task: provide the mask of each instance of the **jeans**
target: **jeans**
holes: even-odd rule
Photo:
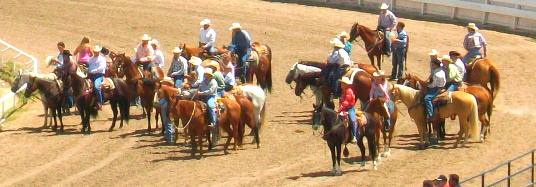
[[[476,57],[477,55],[481,55],[480,50],[480,48],[471,48],[467,53],[462,59],[462,63],[463,62],[466,64],[472,59]]]
[[[224,90],[219,90],[218,88],[217,95],[217,96],[223,98],[224,96]]]
[[[427,119],[431,119],[433,115],[434,109],[432,101],[439,93],[440,88],[428,88],[428,90],[425,94],[424,99],[426,110],[426,115]]]
[[[207,114],[209,118],[210,119],[212,124],[217,125],[216,105],[216,100],[215,96],[211,95],[213,96],[207,96],[207,99],[206,97],[205,101],[208,107],[207,112]]]
[[[391,78],[393,79],[397,79],[402,77],[404,72],[404,58],[405,48],[401,47],[403,48],[395,48],[393,49],[392,66]]]
[[[174,79],[174,86],[177,88],[182,88],[182,84],[184,79],[184,76],[182,75],[177,75],[179,76],[175,76]]]
[[[388,115],[387,119],[385,119],[386,124],[387,128],[391,129],[391,114],[394,112],[395,106],[394,102],[390,100],[387,100],[384,104],[388,111]]]
[[[239,62],[238,63],[238,67],[240,70],[238,75],[242,83],[245,83],[249,64],[248,65],[247,61],[251,52],[251,49],[247,49],[243,50],[238,50],[238,52],[237,53]]]
[[[359,134],[358,135],[359,131],[357,129],[357,122],[355,109],[356,108],[352,107],[351,108],[347,110],[349,118],[350,125],[353,135],[357,138]]]
[[[173,141],[173,137],[174,129],[172,124],[169,118],[168,113],[168,103],[167,99],[163,99],[165,98],[159,100],[160,110],[160,115],[162,122],[162,124],[165,130],[164,134],[166,142],[168,143],[172,143]]]
[[[97,101],[101,104],[103,104],[103,97],[102,93],[101,86],[103,79],[103,74],[99,74],[101,73],[97,74],[92,74],[91,77],[91,81],[93,82],[94,86],[95,93],[97,97]]]
[[[153,64],[151,61],[150,63],[144,64],[142,64],[142,67],[144,71],[152,71]]]
[[[211,46],[208,46],[205,48],[204,49],[207,53],[209,56],[213,56],[217,51],[215,47]]]
[[[450,82],[452,83],[447,83],[445,87],[447,91],[457,91],[460,84],[456,82]]]
[[[380,29],[383,31],[384,37],[384,48],[385,52],[389,54],[390,52],[391,54],[391,40],[389,36],[390,36],[391,31],[388,31],[384,28]]]

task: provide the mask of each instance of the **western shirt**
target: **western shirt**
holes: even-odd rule
[[[106,61],[105,57],[101,54],[97,55],[96,55],[90,58],[88,62],[88,72],[91,74],[104,74],[106,69]]]
[[[206,29],[202,28],[200,30],[199,40],[201,44],[202,43],[206,45],[204,46],[203,47],[203,48],[212,47],[214,46],[216,39],[216,33],[214,29],[210,28]]]

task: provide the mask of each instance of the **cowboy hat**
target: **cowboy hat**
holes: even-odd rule
[[[242,28],[240,24],[241,23],[234,22],[236,23],[232,23],[231,27],[228,29],[231,31],[235,29],[241,29]]]
[[[213,76],[213,70],[210,68],[205,68],[204,71],[204,75],[208,75]]]
[[[439,60],[444,61],[446,61],[450,63],[452,63],[452,60],[449,55],[443,55],[441,59]]]
[[[193,65],[197,66],[201,64],[202,62],[202,60],[198,57],[193,56],[189,61],[189,63],[191,63]]]
[[[173,86],[174,84],[174,82],[172,78],[171,77],[167,77],[167,76],[163,78],[164,79],[159,82],[162,83],[168,83]]]
[[[182,49],[178,47],[174,47],[173,52],[174,53],[181,53],[182,51]]]
[[[200,22],[201,27],[202,26],[207,25],[209,25],[211,24],[211,20],[206,18],[204,19]]]
[[[150,44],[153,44],[159,47],[160,46],[158,40],[157,40],[153,38],[150,42]]]
[[[468,23],[467,28],[470,28],[474,30],[479,30],[479,29],[476,25],[475,23]]]
[[[382,3],[380,7],[381,10],[385,10],[389,8],[389,7],[386,3]]]
[[[143,34],[143,36],[141,38],[142,41],[147,41],[151,40],[151,37],[147,34]]]
[[[438,51],[436,49],[432,49],[430,53],[427,53],[431,56],[437,56],[438,55]]]
[[[346,46],[340,41],[341,40],[337,38],[333,38],[330,42],[333,46],[341,48],[343,48]]]
[[[384,72],[381,70],[379,70],[373,73],[374,78],[375,77],[381,77],[385,76]]]
[[[347,77],[343,77],[340,82],[345,83],[343,84],[351,85],[352,83],[352,81]]]
[[[217,70],[215,71],[219,71],[220,67],[220,64],[216,61],[212,60],[208,63],[207,67],[213,67]]]
[[[102,47],[98,45],[95,45],[93,49],[93,52],[100,52],[102,49]]]
[[[53,56],[47,56],[45,59],[45,64],[48,66],[52,65],[52,63],[51,65],[52,61],[57,61],[57,59]]]
[[[340,37],[349,38],[349,34],[347,32],[343,31],[341,32],[336,36]]]

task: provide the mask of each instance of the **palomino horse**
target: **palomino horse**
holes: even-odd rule
[[[490,124],[491,117],[493,109],[492,102],[492,96],[488,89],[479,85],[470,85],[462,87],[461,86],[459,91],[463,91],[468,93],[472,95],[476,98],[478,106],[478,111],[479,119],[481,123],[481,140],[484,140],[487,136],[491,129]],[[414,75],[407,73],[404,79],[404,85],[408,86],[414,89],[418,89],[419,90],[427,86],[427,82],[423,81],[418,77]],[[439,134],[443,134],[446,132],[439,132]],[[440,128],[438,129],[444,130],[444,128]],[[444,125],[444,123],[441,124]]]
[[[130,91],[127,95],[131,96],[127,99],[131,100],[139,96],[144,110],[147,114],[146,116],[148,121],[148,133],[151,133],[151,113],[153,109],[153,100],[156,92],[157,84],[158,79],[146,78],[142,78],[142,75],[134,63],[123,53],[121,54],[117,54],[113,59],[115,64],[119,67],[121,71],[117,73],[124,75],[126,78],[126,82]],[[156,116],[160,115],[158,109],[156,112]]]
[[[272,53],[271,49],[268,45],[264,44],[262,45],[255,41],[252,45],[253,50],[251,54],[256,60],[250,63],[249,66],[246,78],[246,83],[253,83],[253,76],[255,75],[257,81],[257,85],[258,85],[265,90],[270,93],[272,89],[272,71],[271,67],[272,59]]]
[[[471,64],[466,65],[467,73],[466,81],[470,84],[477,84],[489,89],[492,94],[494,101],[497,96],[497,94],[500,88],[500,75],[495,65],[491,60],[485,58],[483,59],[477,59]],[[488,87],[488,83],[491,85]]]
[[[41,91],[41,99],[45,105],[45,126],[46,124],[46,117],[48,108],[50,108],[52,114],[52,118],[54,121],[54,125],[52,129],[57,132],[57,116],[61,125],[60,132],[64,132],[64,127],[62,119],[62,106],[65,98],[63,95],[63,91],[57,81],[44,79],[33,76],[23,75],[19,74],[15,82],[14,86],[18,85],[18,82],[22,82],[21,79],[26,79],[27,87],[24,94],[26,98],[30,97],[33,92],[37,90]],[[17,91],[18,89],[14,90]]]
[[[75,74],[70,74],[68,78],[71,80],[71,84],[73,91],[74,99],[81,118],[82,123],[82,127],[81,132],[85,134],[90,134],[91,132],[90,120],[90,116],[95,117],[97,116],[98,112],[96,108],[97,100],[93,93],[93,84],[88,80]]]
[[[443,106],[437,108],[436,112],[440,118],[446,118],[453,115],[457,115],[459,117],[460,131],[459,129],[457,140],[453,147],[457,147],[462,137],[464,137],[463,146],[468,142],[468,137],[477,138],[479,137],[479,129],[477,126],[478,112],[478,108],[476,100],[473,96],[464,92],[456,91],[451,94],[448,102]],[[394,101],[401,100],[408,108],[408,112],[411,118],[413,119],[417,126],[420,137],[419,141],[421,146],[428,145],[429,141],[428,137],[425,132],[426,128],[425,123],[425,108],[422,103],[422,92],[406,86],[394,84],[391,90]]]
[[[373,66],[381,70],[381,64],[383,60],[382,55],[383,50],[384,46],[384,39],[379,37],[380,36],[377,31],[368,28],[362,25],[359,25],[357,22],[352,25],[351,29],[349,41],[351,42],[355,41],[359,37],[361,37],[365,44],[365,51],[366,51],[370,61]],[[405,57],[407,57],[407,50],[409,46],[409,37],[406,48]],[[374,65],[374,57],[376,57],[376,61],[378,66]]]

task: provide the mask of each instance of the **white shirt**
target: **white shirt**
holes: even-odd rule
[[[340,65],[344,65],[344,64],[348,65],[352,65],[349,54],[342,48],[340,48],[340,49],[332,52],[328,58],[328,63],[337,63]]]
[[[90,58],[88,62],[88,72],[91,74],[104,74],[106,69],[106,61],[105,57],[101,54],[99,52],[99,55],[96,55]]]
[[[155,55],[153,60],[154,64],[161,68],[163,68],[164,64],[165,60],[164,62],[164,57],[163,53],[160,49],[156,49],[155,51],[154,49],[154,53]]]
[[[63,56],[62,52],[59,52],[57,58],[57,62],[56,67],[62,67],[64,62],[63,57]]]
[[[460,73],[462,77],[464,77],[466,72],[465,65],[461,60],[459,57],[454,64],[457,66],[458,70]]]
[[[432,73],[432,78],[433,82],[428,85],[429,88],[442,88],[445,86],[446,82],[446,75],[444,70],[440,67],[438,68],[436,68]]]
[[[213,47],[215,43],[216,37],[216,33],[214,29],[210,28],[207,29],[201,28],[200,31],[199,39],[200,43],[204,43],[205,44],[204,48],[211,47]]]

